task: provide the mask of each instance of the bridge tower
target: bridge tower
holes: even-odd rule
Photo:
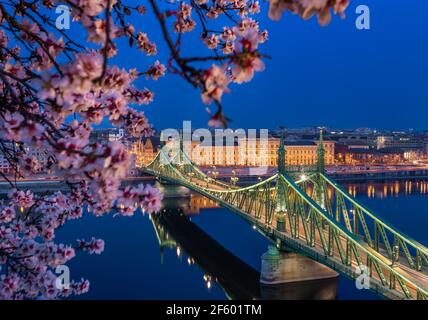
[[[182,169],[185,174],[188,174],[191,170],[190,165],[187,160],[185,156],[184,139],[184,131],[180,129],[180,133],[179,137],[180,141],[179,141],[178,160],[178,164]]]
[[[179,140],[180,138],[179,151],[179,163],[182,165],[184,161],[184,134],[183,130],[180,130],[180,135]]]
[[[325,172],[325,149],[323,139],[323,128],[320,128],[320,132],[317,151],[317,173],[320,174],[324,174]],[[315,193],[318,200],[318,202],[323,209],[325,209],[325,207],[327,199],[326,193],[327,191],[324,187],[324,186],[322,182],[322,178],[318,175],[316,179],[315,180]]]
[[[282,127],[281,130],[280,145],[278,149],[278,173],[279,175],[277,183],[277,192],[276,207],[275,211],[277,228],[278,231],[285,231],[286,221],[286,201],[285,197],[286,191],[286,186],[281,176],[286,174],[286,153],[284,139],[284,130]]]
[[[281,174],[285,174],[286,172],[286,153],[284,139],[284,128],[281,128],[280,143],[280,145],[277,152],[278,156],[278,173]]]
[[[325,150],[323,140],[323,128],[320,128],[320,134],[318,146],[317,151],[317,172],[320,173],[324,173],[325,171]]]

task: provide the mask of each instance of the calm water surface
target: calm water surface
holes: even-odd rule
[[[212,239],[213,243],[208,256],[203,253],[195,257],[189,256],[182,244],[175,240],[164,226],[158,221],[140,213],[132,217],[115,217],[109,215],[99,218],[88,216],[82,219],[69,222],[58,234],[58,241],[73,243],[76,238],[89,238],[93,236],[102,238],[107,242],[103,255],[89,255],[81,253],[69,263],[72,279],[78,279],[82,277],[89,279],[91,283],[90,293],[78,297],[84,299],[227,299],[230,294],[227,283],[218,284],[210,275],[214,272],[223,273],[222,263],[225,249],[247,264],[250,270],[260,271],[260,257],[267,249],[269,242],[249,225],[234,214],[197,195],[193,195],[188,199],[169,200],[164,203],[169,208],[178,208],[191,217],[191,222],[195,224]],[[387,182],[343,184],[347,190],[370,208],[404,232],[428,246],[428,181]],[[378,299],[375,295],[365,290],[357,290],[353,281],[340,276],[338,288],[338,299]],[[188,248],[207,241],[206,237],[182,229],[177,232]],[[216,240],[224,249],[218,249]]]

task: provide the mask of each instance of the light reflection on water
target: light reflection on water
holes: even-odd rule
[[[398,180],[394,181],[377,182],[357,183],[352,183],[346,184],[346,188],[349,193],[354,196],[359,196],[363,194],[366,194],[368,198],[373,198],[382,199],[390,197],[406,196],[419,194],[420,195],[426,195],[428,192],[428,181],[424,180]]]
[[[342,183],[342,185],[349,194],[355,197],[365,196],[369,198],[382,199],[392,197],[416,195],[428,195],[428,180],[391,180],[382,182],[376,181],[366,182],[346,183]],[[312,187],[308,186],[305,191],[309,196],[312,192]],[[333,189],[328,187],[328,195],[330,199],[333,194]]]

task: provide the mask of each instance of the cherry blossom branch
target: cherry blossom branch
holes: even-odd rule
[[[173,58],[182,70],[181,74],[187,81],[195,86],[195,82],[187,75],[187,72],[195,73],[194,68],[189,68],[183,61],[180,57],[178,51],[175,47],[167,29],[164,16],[160,11],[157,5],[156,0],[149,0],[156,17],[160,24],[163,36],[166,42],[171,53]]]
[[[98,82],[104,78],[106,72],[108,59],[108,48],[111,42],[110,35],[110,21],[111,15],[110,17],[111,4],[111,0],[107,0],[106,12],[105,17],[106,28],[105,29],[105,42],[103,50],[102,49],[103,55],[103,64],[102,71],[99,77],[98,77],[93,81]]]

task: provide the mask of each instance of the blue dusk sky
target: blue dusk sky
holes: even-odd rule
[[[269,30],[269,39],[259,50],[272,58],[265,61],[266,71],[256,74],[252,82],[240,85],[231,84],[231,93],[223,96],[223,103],[226,115],[233,119],[229,126],[236,128],[276,128],[280,125],[295,127],[322,125],[338,128],[349,128],[368,127],[382,129],[428,129],[428,0],[352,0],[345,20],[335,16],[327,27],[319,27],[315,19],[305,21],[288,13],[278,22],[267,19],[267,3],[263,3],[262,12],[258,17],[261,28]],[[183,120],[192,120],[192,127],[205,127],[209,118],[200,97],[200,93],[175,74],[154,81],[138,80],[137,85],[147,87],[155,92],[155,102],[143,109],[156,128],[181,127]],[[123,66],[143,68],[154,59],[134,50],[126,49],[113,61]],[[161,40],[157,21],[148,20],[135,27],[148,33],[157,44],[161,62],[166,63],[167,50]],[[371,13],[371,30],[357,30],[355,23],[357,16],[354,9],[361,4],[369,5]],[[185,39],[186,53],[190,55],[210,54],[198,40],[198,31]]]

